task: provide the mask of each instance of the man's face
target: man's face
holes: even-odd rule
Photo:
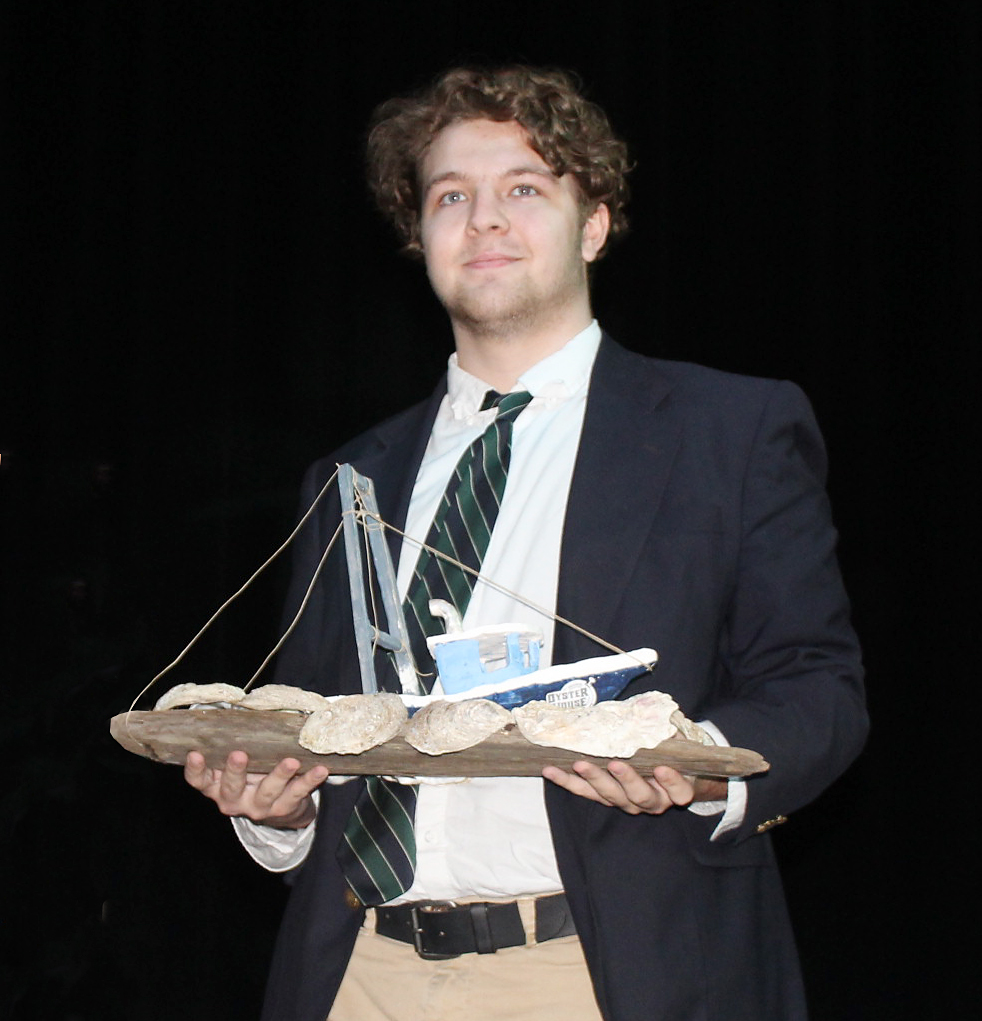
[[[587,218],[579,202],[578,184],[570,173],[558,178],[528,143],[524,129],[516,123],[469,119],[450,125],[435,137],[421,164],[421,239],[430,282],[455,324],[475,335],[514,334],[562,321],[568,309],[588,307],[587,263],[592,262],[606,239],[608,214],[602,205]]]

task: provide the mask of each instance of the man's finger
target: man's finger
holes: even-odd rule
[[[585,779],[575,774],[566,772],[558,767],[544,767],[542,776],[573,794],[610,806],[612,803],[605,798]]]
[[[202,791],[214,781],[212,771],[208,769],[203,754],[192,750],[187,755],[184,768],[184,775],[186,782],[196,789]]]
[[[644,777],[626,763],[613,760],[606,769],[586,761],[573,763],[571,774],[551,766],[542,771],[544,776],[573,793],[632,814],[662,814],[675,804],[687,804],[691,797],[691,786],[671,769],[667,778],[673,785],[672,792],[666,791],[657,779]]]
[[[622,762],[612,761],[606,769],[589,763],[574,763],[573,769],[590,782],[604,798],[617,807],[631,814],[642,812],[659,813],[665,810],[671,803],[667,797],[631,767]]]
[[[614,761],[608,765],[609,774],[614,782],[620,785],[623,796],[630,804],[639,810],[648,813],[659,814],[668,808],[672,803],[668,796],[655,781],[638,773],[634,768],[622,762]]]
[[[660,765],[654,771],[654,779],[670,799],[673,804],[682,807],[689,805],[692,801],[694,796],[694,786],[692,781],[674,769]]]
[[[226,802],[233,802],[241,798],[247,784],[248,755],[241,751],[234,751],[229,753],[224,766],[221,772],[219,784],[219,797]]]
[[[297,778],[294,782],[298,789],[300,798],[306,797],[326,780],[329,775],[329,771],[326,767],[320,766],[312,768]]]
[[[268,775],[251,774],[249,778],[256,786],[254,800],[257,805],[264,808],[270,807],[287,792],[292,782],[300,769],[300,762],[294,758],[285,758],[278,763]]]

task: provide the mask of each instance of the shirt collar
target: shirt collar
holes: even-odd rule
[[[586,328],[572,338],[560,349],[534,365],[520,376],[512,392],[526,391],[532,394],[534,399],[542,399],[546,406],[553,406],[586,390],[601,338],[600,328],[595,318]],[[485,382],[460,368],[454,352],[448,362],[448,394],[454,418],[460,420],[468,419],[477,414],[486,393],[491,387]]]

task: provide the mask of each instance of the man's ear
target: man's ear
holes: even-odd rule
[[[606,242],[610,227],[610,215],[609,210],[605,203],[599,203],[594,210],[586,220],[582,230],[581,251],[584,262],[593,263]]]

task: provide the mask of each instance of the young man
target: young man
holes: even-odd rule
[[[421,785],[415,810],[416,866],[383,907],[365,894],[346,863],[350,820],[365,781],[325,786],[323,768],[298,777],[296,760],[284,760],[268,777],[249,774],[241,751],[214,772],[190,754],[186,777],[234,819],[243,842],[266,867],[297,870],[271,977],[265,1017],[309,1021],[456,1017],[508,1019],[794,1019],[806,1016],[794,948],[766,829],[821,792],[856,756],[866,736],[859,654],[834,558],[835,538],[823,489],[824,452],[806,400],[792,385],[634,356],[603,335],[591,316],[587,270],[624,222],[626,154],[600,110],[583,99],[562,73],[517,69],[448,72],[422,95],[382,106],[370,139],[371,186],[411,251],[422,253],[431,285],[450,315],[457,352],[432,398],[376,428],[313,467],[304,486],[311,499],[340,460],[375,479],[382,518],[423,541],[459,458],[496,421],[485,392],[522,395],[511,427],[508,481],[480,569],[497,587],[477,584],[464,613],[465,626],[516,620],[544,628],[546,662],[571,662],[601,652],[588,637],[553,621],[553,612],[623,649],[654,645],[660,666],[625,691],[665,690],[719,742],[757,749],[772,764],[769,773],[746,782],[695,781],[665,767],[645,777],[624,763],[543,770],[544,778],[475,779],[463,785]],[[330,693],[360,690],[343,557],[319,584],[279,667],[278,680]],[[336,522],[326,510],[297,552],[296,606]],[[407,541],[398,550],[400,594],[411,592],[418,548]]]

